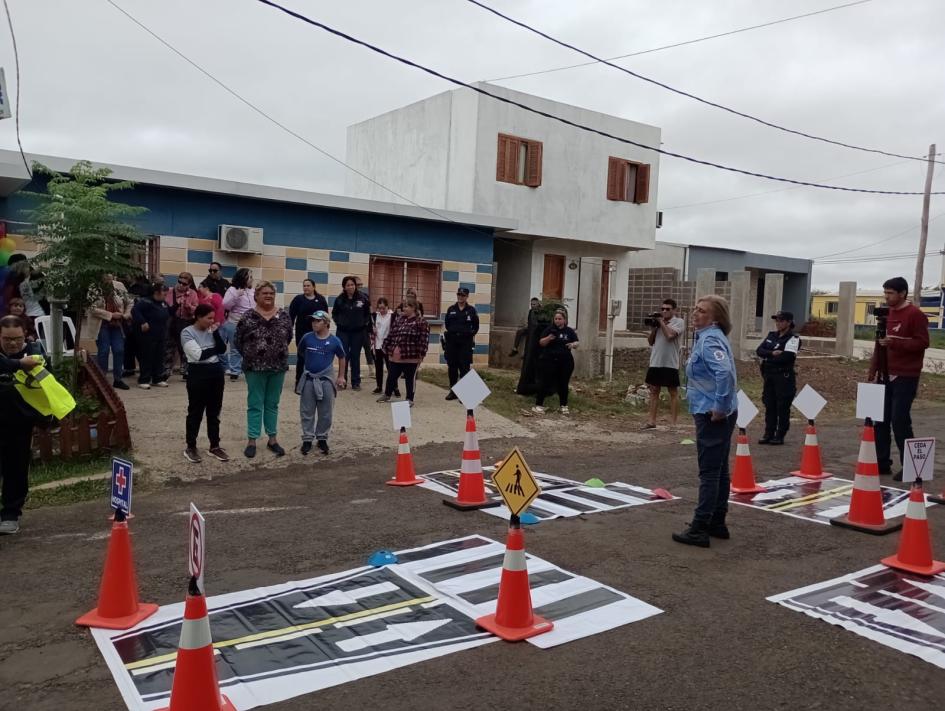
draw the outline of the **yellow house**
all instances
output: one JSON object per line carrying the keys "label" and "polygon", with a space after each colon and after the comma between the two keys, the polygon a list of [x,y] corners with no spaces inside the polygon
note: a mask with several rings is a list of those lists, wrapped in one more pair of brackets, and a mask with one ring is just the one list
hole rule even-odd
{"label": "yellow house", "polygon": [[[854,323],[858,325],[875,325],[875,318],[872,313],[876,306],[881,306],[885,303],[883,291],[857,291],[854,315]],[[812,294],[811,299],[811,318],[836,318],[839,311],[839,292],[830,292],[821,294]]]}

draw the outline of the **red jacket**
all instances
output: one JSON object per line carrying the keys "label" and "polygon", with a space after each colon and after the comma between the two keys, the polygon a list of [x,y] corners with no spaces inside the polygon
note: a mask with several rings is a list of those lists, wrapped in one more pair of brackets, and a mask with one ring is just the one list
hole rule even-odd
{"label": "red jacket", "polygon": [[[928,318],[921,310],[910,302],[902,308],[890,310],[887,325],[887,331],[889,342],[886,347],[889,375],[918,377],[922,372],[925,350],[929,347]],[[875,347],[870,365],[870,376],[874,375],[878,368],[878,354]]]}

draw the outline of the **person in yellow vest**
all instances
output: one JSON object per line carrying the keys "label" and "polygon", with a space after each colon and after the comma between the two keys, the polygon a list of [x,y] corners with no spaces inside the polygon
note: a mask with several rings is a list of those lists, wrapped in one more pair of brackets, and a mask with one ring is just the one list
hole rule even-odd
{"label": "person in yellow vest", "polygon": [[20,318],[16,316],[5,316],[0,321],[0,477],[2,484],[0,491],[0,534],[16,534],[19,530],[19,520],[28,492],[28,475],[31,456],[31,443],[34,424],[42,418],[35,409],[28,405],[18,390],[16,375],[42,366],[42,359],[27,354],[26,330]]}

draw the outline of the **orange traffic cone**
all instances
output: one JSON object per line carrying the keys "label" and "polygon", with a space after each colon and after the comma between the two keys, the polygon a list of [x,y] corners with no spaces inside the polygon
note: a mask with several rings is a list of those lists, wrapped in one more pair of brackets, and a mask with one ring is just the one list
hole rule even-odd
{"label": "orange traffic cone", "polygon": [[139,602],[137,584],[128,523],[119,511],[112,526],[100,588],[97,607],[76,620],[77,625],[110,629],[128,629],[156,612],[159,608],[156,604]]}
{"label": "orange traffic cone", "polygon": [[455,499],[444,499],[442,503],[460,510],[473,510],[498,505],[499,501],[492,501],[487,499],[475,420],[472,410],[467,410],[465,439],[460,472],[458,493]]}
{"label": "orange traffic cone", "polygon": [[731,491],[737,493],[756,493],[765,491],[765,488],[756,484],[753,462],[750,452],[747,434],[745,428],[740,428],[737,438],[735,464],[731,479]]}
{"label": "orange traffic cone", "polygon": [[508,641],[519,641],[549,631],[553,628],[553,623],[533,613],[524,547],[524,537],[518,521],[515,517],[509,529],[499,588],[496,613],[478,618],[475,624]]}
{"label": "orange traffic cone", "polygon": [[816,431],[813,420],[809,420],[806,432],[800,469],[796,471],[791,472],[792,475],[808,479],[817,480],[829,478],[833,475],[823,471],[822,466],[821,454]]}
{"label": "orange traffic cone", "polygon": [[911,489],[898,551],[895,555],[884,558],[880,562],[886,566],[925,576],[931,576],[945,571],[945,562],[933,560],[930,532],[927,517],[924,493],[920,485],[914,485]]}
{"label": "orange traffic cone", "polygon": [[236,711],[236,707],[219,690],[215,659],[205,597],[200,592],[192,579],[186,600],[180,640],[176,660],[169,706],[160,711]]}
{"label": "orange traffic cone", "polygon": [[395,477],[386,481],[386,484],[394,486],[407,486],[419,484],[423,481],[416,476],[414,465],[405,428],[401,426],[399,444],[396,467]]}
{"label": "orange traffic cone", "polygon": [[830,520],[831,524],[878,535],[882,535],[899,529],[902,525],[901,521],[890,522],[885,519],[883,507],[883,497],[881,489],[875,445],[875,436],[871,420],[867,419],[863,430],[849,510],[847,514]]}

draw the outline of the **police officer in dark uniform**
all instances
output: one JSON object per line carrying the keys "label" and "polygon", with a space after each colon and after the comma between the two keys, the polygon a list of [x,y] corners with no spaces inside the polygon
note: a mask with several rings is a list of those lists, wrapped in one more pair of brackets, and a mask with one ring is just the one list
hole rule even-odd
{"label": "police officer in dark uniform", "polygon": [[[469,372],[471,366],[474,343],[474,338],[479,329],[479,319],[475,308],[467,303],[469,292],[468,288],[460,287],[457,292],[457,302],[448,309],[444,321],[445,357],[447,362],[450,387]],[[450,390],[445,399],[454,401],[458,397]]]}
{"label": "police officer in dark uniform", "polygon": [[782,445],[790,424],[790,408],[796,393],[796,375],[794,367],[801,340],[794,332],[793,313],[785,311],[780,311],[772,316],[777,330],[770,332],[755,351],[761,360],[761,370],[763,378],[763,403],[765,407],[765,435],[759,440],[759,444]]}

